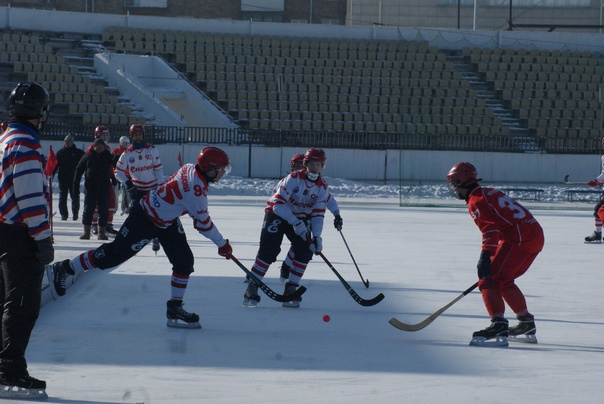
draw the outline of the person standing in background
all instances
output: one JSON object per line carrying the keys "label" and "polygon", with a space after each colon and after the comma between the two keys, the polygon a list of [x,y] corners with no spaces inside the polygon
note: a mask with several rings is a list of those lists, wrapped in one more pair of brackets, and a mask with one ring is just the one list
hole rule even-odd
{"label": "person standing in background", "polygon": [[58,173],[59,191],[59,211],[61,216],[61,220],[66,220],[69,216],[67,205],[67,201],[68,193],[71,200],[71,206],[74,221],[78,219],[80,204],[79,188],[73,188],[73,182],[76,166],[85,153],[82,149],[77,148],[74,143],[74,136],[70,134],[64,138],[64,147],[56,153],[57,163],[53,175]]}
{"label": "person standing in background", "polygon": [[[143,125],[139,124],[132,124],[129,130],[130,137],[132,144],[119,158],[117,163],[115,176],[127,189],[131,201],[130,208],[139,201],[145,194],[163,183],[163,169],[158,150],[152,145],[146,142],[144,139],[145,130]],[[154,239],[152,245],[153,251],[159,251],[160,245],[157,239]]]}
{"label": "person standing in background", "polygon": [[82,218],[82,223],[84,227],[84,232],[79,239],[86,240],[90,239],[92,219],[96,207],[98,210],[98,223],[99,227],[98,236],[98,240],[107,240],[106,229],[109,212],[109,201],[112,184],[112,179],[114,179],[111,153],[107,150],[105,142],[101,138],[97,138],[94,142],[90,151],[83,156],[76,168],[73,183],[73,188],[79,188],[80,181],[83,175],[85,175],[85,187],[84,210]]}
{"label": "person standing in background", "polygon": [[[130,199],[127,191],[125,187],[118,181],[116,186],[114,186],[114,190],[116,210],[118,205],[118,200],[120,201],[119,205],[121,210],[121,214],[123,215],[128,213],[130,203]],[[122,153],[126,151],[130,146],[131,142],[128,136],[121,136],[119,140],[118,146],[112,150],[114,170],[115,174],[118,160]]]}

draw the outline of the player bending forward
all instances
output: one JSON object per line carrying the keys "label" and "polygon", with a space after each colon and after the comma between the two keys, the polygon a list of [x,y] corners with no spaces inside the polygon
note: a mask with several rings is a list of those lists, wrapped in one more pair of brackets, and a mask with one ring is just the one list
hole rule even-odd
{"label": "player bending forward", "polygon": [[132,257],[154,238],[158,239],[172,265],[171,289],[172,297],[167,303],[167,325],[171,327],[200,328],[199,315],[183,310],[183,299],[190,275],[194,270],[194,258],[181,223],[179,217],[187,213],[193,218],[195,229],[215,243],[221,256],[230,259],[232,251],[229,241],[225,240],[209,216],[207,196],[209,182],[217,182],[230,171],[230,164],[227,154],[217,147],[206,147],[200,152],[196,164],[185,164],[162,185],[145,194],[140,200],[131,207],[129,215],[112,242],[103,244],[95,250],[90,250],[73,259],[55,263],[47,269],[58,296],[66,294],[66,276],[92,269],[106,269],[115,267],[125,262]]}
{"label": "player bending forward", "polygon": [[[319,254],[322,249],[322,240],[321,236],[326,205],[330,197],[327,184],[323,180],[320,174],[325,165],[326,155],[322,149],[309,148],[304,155],[304,170],[294,171],[280,181],[273,196],[268,200],[261,232],[259,249],[252,270],[253,274],[259,279],[263,279],[270,265],[277,260],[284,234],[290,240],[295,256],[285,288],[284,294],[290,294],[296,291],[306,268],[314,253]],[[249,307],[255,307],[260,300],[258,293],[258,286],[251,281],[247,287],[244,297],[243,305]],[[302,298],[283,303],[284,307],[298,307]]]}
{"label": "player bending forward", "polygon": [[[334,226],[337,231],[342,231],[343,220],[340,214],[339,206],[335,198],[331,195],[325,207],[334,215]],[[280,281],[285,282],[289,279],[289,275],[292,267],[292,263],[295,259],[293,247],[290,247],[280,269]],[[304,155],[299,153],[294,155],[290,161],[291,172],[303,169],[304,167]]]}
{"label": "player bending forward", "polygon": [[[491,188],[484,188],[479,185],[475,167],[466,161],[455,165],[447,175],[448,186],[453,195],[466,201],[469,212],[482,234],[482,249],[477,266],[479,279],[478,286],[491,321],[491,325],[483,330],[474,332],[470,345],[493,345],[508,346],[507,338],[536,343],[536,329],[533,316],[528,310],[524,295],[515,283],[515,279],[524,274],[542,249],[544,244],[543,229],[529,211],[513,199],[498,190]],[[518,325],[508,328],[508,320],[504,317],[505,307],[504,301],[510,306],[519,321]],[[496,341],[486,342],[493,339]]]}

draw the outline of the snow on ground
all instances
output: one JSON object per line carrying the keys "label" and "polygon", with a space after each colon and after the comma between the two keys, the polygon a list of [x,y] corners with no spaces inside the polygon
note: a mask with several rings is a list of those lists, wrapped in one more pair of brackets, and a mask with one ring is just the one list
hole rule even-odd
{"label": "snow on ground", "polygon": [[[31,375],[47,380],[50,403],[364,403],[369,401],[387,403],[507,403],[518,400],[536,403],[600,403],[604,390],[604,319],[604,279],[601,268],[603,245],[585,245],[582,238],[593,230],[592,203],[564,203],[564,189],[557,190],[561,200],[532,211],[545,229],[547,244],[529,272],[518,281],[537,320],[539,345],[511,343],[509,348],[479,348],[467,346],[473,331],[489,325],[480,294],[472,291],[425,329],[414,333],[402,332],[387,324],[391,317],[416,324],[453,299],[476,281],[476,264],[480,248],[480,234],[461,202],[445,196],[444,183],[426,187],[422,199],[445,201],[452,207],[399,207],[398,184],[382,185],[330,179],[333,194],[342,201],[343,233],[362,274],[371,284],[366,290],[339,233],[332,228],[330,215],[324,233],[324,254],[358,294],[367,299],[384,292],[385,299],[375,307],[358,306],[322,259],[313,259],[301,283],[308,288],[300,309],[287,309],[263,295],[257,309],[241,307],[244,273],[232,262],[218,256],[216,247],[193,230],[190,218],[182,218],[197,263],[185,297],[186,309],[200,313],[203,330],[170,329],[165,326],[165,303],[170,293],[170,265],[162,251],[156,256],[149,246],[117,269],[84,273],[58,301],[46,300],[27,352]],[[216,225],[231,242],[236,258],[250,268],[257,249],[265,199],[276,182],[230,178],[210,187],[210,212]],[[54,220],[56,260],[62,260],[99,245],[98,240],[80,241],[81,223]],[[280,294],[283,289],[275,262],[264,280]]]}

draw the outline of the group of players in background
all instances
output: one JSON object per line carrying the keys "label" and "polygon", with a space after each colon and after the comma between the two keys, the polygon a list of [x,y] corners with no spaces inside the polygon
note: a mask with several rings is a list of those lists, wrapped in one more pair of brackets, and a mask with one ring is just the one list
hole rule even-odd
{"label": "group of players in background", "polygon": [[[67,278],[89,270],[113,268],[127,261],[155,239],[162,247],[171,265],[171,296],[165,305],[169,327],[201,328],[198,315],[183,309],[183,301],[190,276],[194,270],[194,258],[179,217],[188,214],[193,220],[193,228],[216,245],[218,254],[227,259],[233,258],[233,248],[209,216],[207,195],[211,184],[220,181],[232,168],[227,152],[217,147],[203,147],[194,163],[186,163],[165,180],[157,148],[144,141],[143,125],[130,126],[131,146],[122,148],[112,173],[123,185],[131,199],[127,217],[113,239],[69,259],[55,262],[49,223],[49,202],[39,133],[48,117],[49,92],[37,83],[19,83],[10,96],[10,122],[0,136],[1,171],[0,176],[0,265],[3,275],[0,279],[0,297],[4,306],[2,322],[2,349],[0,353],[0,385],[16,389],[24,394],[45,394],[46,383],[28,375],[25,357],[25,349],[40,309],[40,297],[44,264],[55,294],[62,297],[67,291]],[[477,266],[478,286],[491,322],[487,328],[473,333],[471,345],[508,345],[508,338],[537,343],[535,321],[515,280],[527,271],[545,244],[543,230],[532,214],[518,202],[496,189],[480,186],[476,168],[469,162],[460,162],[452,167],[446,177],[452,195],[465,201],[469,212],[482,234],[481,249]],[[334,215],[334,227],[341,232],[343,222],[339,208],[322,175],[327,159],[325,150],[311,147],[303,154],[296,154],[291,161],[292,171],[278,182],[265,207],[259,246],[251,272],[256,279],[247,283],[243,296],[243,306],[254,307],[260,302],[257,281],[262,281],[272,263],[278,259],[284,235],[290,244],[286,260],[281,267],[281,277],[285,283],[284,296],[294,296],[310,260],[323,249],[322,235],[326,209]],[[102,126],[90,153],[109,153]],[[85,200],[84,226],[91,226],[93,204],[99,205],[97,200]],[[517,325],[510,327],[504,313],[506,302],[518,320]],[[300,308],[301,298],[297,297],[283,303],[286,308]],[[99,217],[99,228],[107,228],[110,218]],[[60,215],[67,220],[66,206]]]}

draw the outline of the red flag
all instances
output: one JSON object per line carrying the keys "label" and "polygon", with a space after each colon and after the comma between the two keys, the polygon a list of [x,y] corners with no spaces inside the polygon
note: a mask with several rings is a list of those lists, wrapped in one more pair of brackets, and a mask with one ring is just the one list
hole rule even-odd
{"label": "red flag", "polygon": [[179,167],[180,166],[182,166],[183,165],[180,151],[177,158],[178,158]]}
{"label": "red flag", "polygon": [[58,163],[58,161],[54,152],[53,153],[52,144],[50,147],[49,155],[47,160],[45,170],[45,174],[50,177],[53,173]]}

